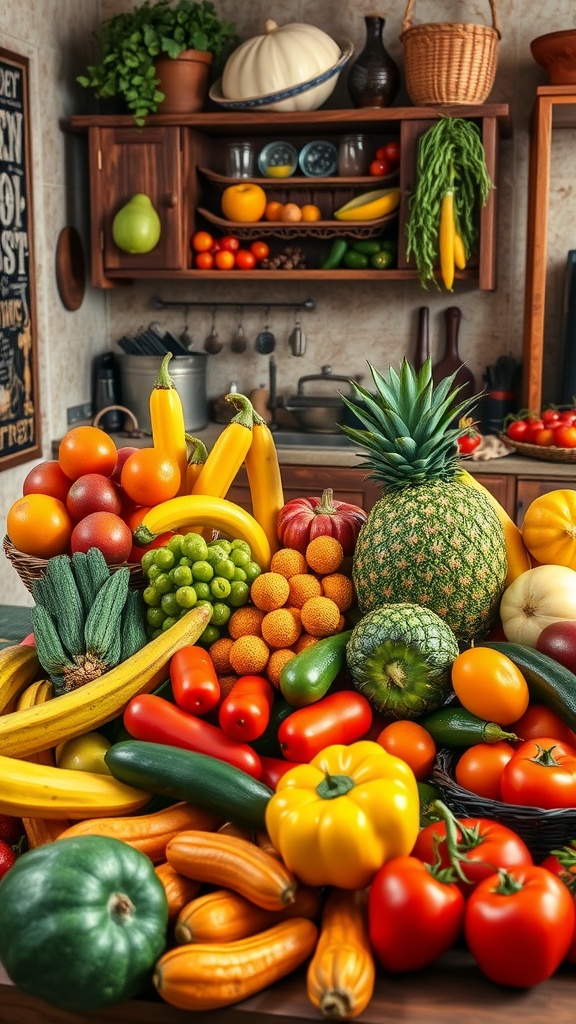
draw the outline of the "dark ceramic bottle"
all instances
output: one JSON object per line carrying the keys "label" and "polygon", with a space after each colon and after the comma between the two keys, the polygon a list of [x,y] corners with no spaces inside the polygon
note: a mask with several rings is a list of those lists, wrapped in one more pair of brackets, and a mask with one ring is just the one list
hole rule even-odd
{"label": "dark ceramic bottle", "polygon": [[358,58],[351,66],[348,77],[347,87],[354,106],[359,108],[366,107],[380,108],[390,106],[393,102],[400,88],[400,74],[398,66],[385,48],[382,37],[386,19],[378,15],[372,14],[364,17],[366,29],[366,43]]}

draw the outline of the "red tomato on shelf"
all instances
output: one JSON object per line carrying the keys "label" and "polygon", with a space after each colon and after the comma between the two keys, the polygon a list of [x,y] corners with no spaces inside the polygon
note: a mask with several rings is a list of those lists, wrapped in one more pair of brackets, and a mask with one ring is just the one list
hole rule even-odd
{"label": "red tomato on shelf", "polygon": [[203,231],[197,231],[192,235],[191,242],[192,249],[197,253],[206,252],[210,250],[214,244],[214,238],[209,232]]}
{"label": "red tomato on shelf", "polygon": [[390,162],[385,158],[376,158],[370,163],[369,170],[370,175],[375,176],[383,176],[389,174],[392,169]]}
{"label": "red tomato on shelf", "polygon": [[220,270],[230,270],[234,268],[235,264],[235,256],[233,252],[225,249],[221,249],[214,255],[214,265]]}
{"label": "red tomato on shelf", "polygon": [[554,428],[554,444],[559,447],[572,448],[576,448],[576,427],[567,423],[561,423]]}
{"label": "red tomato on shelf", "polygon": [[253,252],[240,248],[236,254],[236,267],[241,270],[250,270],[254,268],[256,264],[256,258]]}
{"label": "red tomato on shelf", "polygon": [[250,251],[255,258],[257,262],[267,258],[271,252],[269,246],[265,241],[257,240],[250,244]]}

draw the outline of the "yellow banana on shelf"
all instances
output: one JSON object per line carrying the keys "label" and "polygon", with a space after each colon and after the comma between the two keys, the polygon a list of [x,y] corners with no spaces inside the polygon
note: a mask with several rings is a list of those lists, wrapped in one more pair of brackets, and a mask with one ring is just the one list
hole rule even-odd
{"label": "yellow banana on shelf", "polygon": [[205,629],[211,615],[211,607],[202,605],[192,609],[163,633],[148,643],[132,656],[94,680],[44,703],[0,717],[0,749],[7,758],[22,758],[99,727],[122,713],[131,698],[141,693],[149,692],[165,679],[168,664],[173,654],[183,646],[195,643]]}
{"label": "yellow banana on shelf", "polygon": [[[39,817],[47,819],[61,819],[65,817],[73,820],[94,817],[126,815],[143,807],[150,798],[150,794],[116,780],[112,776],[70,769],[63,769],[34,763],[17,758],[0,755],[0,813],[20,817]],[[55,698],[52,703],[56,704],[61,698]]]}
{"label": "yellow banana on shelf", "polygon": [[334,218],[343,221],[367,221],[380,219],[392,212],[399,206],[401,195],[399,188],[388,188],[390,189],[374,190],[357,196],[334,212]]}
{"label": "yellow banana on shelf", "polygon": [[157,535],[167,531],[202,525],[208,525],[228,536],[246,541],[250,546],[253,558],[264,572],[269,566],[271,556],[270,543],[263,528],[252,515],[236,504],[224,498],[219,498],[209,495],[195,494],[186,496],[179,496],[152,507],[144,517],[134,536],[137,543],[147,544]]}
{"label": "yellow banana on shelf", "polygon": [[0,651],[0,715],[4,713],[11,704],[34,679],[40,670],[36,648],[24,645],[15,645],[7,647]]}
{"label": "yellow banana on shelf", "polygon": [[521,531],[511,518],[503,507],[487,488],[482,485],[479,480],[460,467],[458,471],[458,475],[461,482],[482,492],[487,496],[496,512],[503,528],[505,540],[508,566],[508,570],[505,582],[506,587],[521,574],[531,568],[531,560],[523,541]]}

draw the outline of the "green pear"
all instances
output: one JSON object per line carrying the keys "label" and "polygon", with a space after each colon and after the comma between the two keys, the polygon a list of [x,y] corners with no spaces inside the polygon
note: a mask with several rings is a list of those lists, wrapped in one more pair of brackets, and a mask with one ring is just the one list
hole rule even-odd
{"label": "green pear", "polygon": [[149,252],[154,249],[160,239],[161,231],[160,219],[148,195],[141,193],[137,193],[115,215],[112,226],[112,233],[115,244],[124,251],[131,254],[141,254]]}

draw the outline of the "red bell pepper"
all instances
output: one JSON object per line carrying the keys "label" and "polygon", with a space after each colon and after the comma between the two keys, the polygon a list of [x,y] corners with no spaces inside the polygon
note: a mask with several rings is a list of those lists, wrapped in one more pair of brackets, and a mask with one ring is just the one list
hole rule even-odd
{"label": "red bell pepper", "polygon": [[274,700],[274,689],[264,676],[254,675],[244,675],[238,679],[220,705],[218,717],[220,727],[226,735],[235,740],[249,742],[261,737],[269,723],[270,713]]}
{"label": "red bell pepper", "polygon": [[140,694],[129,701],[123,716],[124,726],[133,738],[178,747],[211,756],[231,764],[257,779],[261,778],[262,770],[259,756],[248,744],[236,742],[225,735],[220,728],[181,709],[160,697],[150,694]]}
{"label": "red bell pepper", "polygon": [[195,715],[205,715],[218,706],[221,698],[220,686],[213,661],[208,651],[197,645],[186,645],[175,653],[170,660],[169,671],[175,702],[182,709]]}

